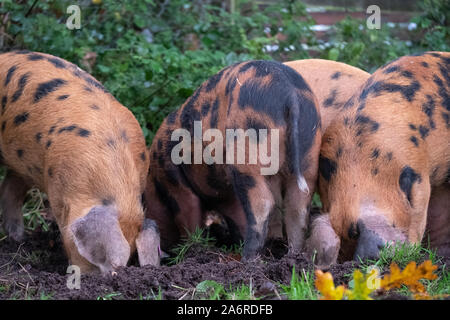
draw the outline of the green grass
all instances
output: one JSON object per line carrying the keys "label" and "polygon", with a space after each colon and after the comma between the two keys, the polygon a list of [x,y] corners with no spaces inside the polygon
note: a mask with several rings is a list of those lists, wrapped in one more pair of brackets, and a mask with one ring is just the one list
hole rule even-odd
{"label": "green grass", "polygon": [[381,249],[379,259],[377,260],[370,260],[360,261],[363,270],[366,271],[369,266],[376,266],[382,269],[389,267],[392,263],[396,263],[399,267],[403,269],[409,262],[414,261],[418,263],[427,260],[431,260],[434,265],[442,259],[436,254],[436,251],[425,247],[419,244],[401,243],[396,243],[394,244],[388,245]]}
{"label": "green grass", "polygon": [[49,225],[42,215],[41,212],[45,209],[44,202],[46,195],[42,193],[37,189],[31,189],[28,193],[27,201],[23,205],[22,209],[24,220],[24,224],[26,229],[33,231],[39,226],[43,231],[49,231]]}
{"label": "green grass", "polygon": [[54,293],[50,293],[46,294],[45,292],[41,292],[40,295],[40,300],[52,300],[53,298]]}
{"label": "green grass", "polygon": [[114,297],[117,297],[122,295],[123,294],[116,292],[112,292],[114,293],[105,294],[107,295],[97,297],[97,300],[113,300]]}
{"label": "green grass", "polygon": [[142,293],[139,296],[139,300],[162,300],[163,297],[161,287],[158,288],[158,292],[156,295],[155,293],[151,288],[150,293],[144,296]]}
{"label": "green grass", "polygon": [[230,286],[227,290],[223,285],[213,280],[206,280],[201,282],[196,286],[195,291],[195,295],[197,298],[209,300],[256,300],[258,299],[255,294],[251,279],[249,285],[242,284],[234,289]]}
{"label": "green grass", "polygon": [[169,264],[172,265],[177,264],[183,261],[185,256],[189,249],[195,245],[199,245],[206,248],[214,246],[215,238],[210,237],[208,233],[205,233],[203,229],[197,227],[193,233],[189,233],[186,239],[185,239],[177,246],[171,252],[176,256],[169,259]]}
{"label": "green grass", "polygon": [[433,296],[440,295],[450,295],[450,273],[446,268],[446,266],[443,267],[443,271],[440,275],[439,274],[437,279],[433,280],[425,280],[425,286],[428,293]]}
{"label": "green grass", "polygon": [[[389,267],[392,263],[396,263],[403,270],[412,260],[418,264],[426,260],[430,260],[434,265],[440,262],[442,258],[438,256],[435,250],[423,246],[419,244],[398,243],[385,246],[380,252],[380,256],[378,260],[371,260],[361,261],[361,270],[364,272],[368,272],[369,267],[375,266],[383,270],[388,271]],[[450,276],[444,264],[442,273],[439,270],[435,272],[438,276],[438,278],[434,280],[421,280],[430,296],[446,295],[450,294]],[[405,285],[400,288],[395,290],[395,292],[404,295],[408,297],[412,297],[412,293]]]}
{"label": "green grass", "polygon": [[314,276],[312,271],[305,271],[305,269],[302,269],[300,277],[295,271],[295,265],[292,271],[292,275],[290,283],[288,286],[280,285],[282,289],[282,294],[286,295],[289,300],[317,300],[318,295],[314,285]]}

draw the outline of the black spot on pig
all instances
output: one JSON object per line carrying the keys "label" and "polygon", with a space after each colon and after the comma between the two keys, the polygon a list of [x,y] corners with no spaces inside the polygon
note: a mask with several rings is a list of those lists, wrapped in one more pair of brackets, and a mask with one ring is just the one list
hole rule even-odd
{"label": "black spot on pig", "polygon": [[335,102],[337,94],[337,90],[335,89],[333,89],[330,94],[328,98],[324,101],[324,107],[328,107],[332,106]]}
{"label": "black spot on pig", "polygon": [[147,161],[146,160],[146,156],[145,152],[141,152],[143,153],[140,153],[140,157],[143,162]]}
{"label": "black spot on pig", "polygon": [[1,113],[3,114],[6,108],[7,102],[7,96],[3,96],[2,99],[1,103],[2,109]]}
{"label": "black spot on pig", "polygon": [[222,69],[221,71],[214,75],[210,77],[205,87],[205,91],[208,92],[212,91],[217,85],[220,81],[222,77],[224,72],[227,69]]}
{"label": "black spot on pig", "polygon": [[326,181],[330,181],[332,176],[336,173],[337,169],[337,164],[336,162],[321,155],[320,154],[319,161],[319,169],[320,173],[322,176]]}
{"label": "black spot on pig", "polygon": [[410,123],[409,126],[411,130],[417,130],[417,128],[414,124]]}
{"label": "black spot on pig", "polygon": [[376,159],[378,158],[380,153],[379,149],[375,148],[375,150],[374,148],[371,155],[371,159]]}
{"label": "black spot on pig", "polygon": [[39,84],[34,96],[34,103],[38,102],[41,99],[52,92],[56,91],[58,89],[68,83],[66,82],[68,81],[58,78]]}
{"label": "black spot on pig", "polygon": [[2,121],[1,130],[3,133],[5,131],[6,127],[6,121]]}
{"label": "black spot on pig", "polygon": [[31,61],[35,61],[42,60],[44,59],[44,55],[43,57],[42,55],[33,53],[33,54],[28,55],[28,60]]}
{"label": "black spot on pig", "polygon": [[8,69],[4,84],[5,88],[8,85],[13,75],[17,69],[17,66],[13,66]]}
{"label": "black spot on pig", "polygon": [[407,70],[405,70],[400,73],[403,77],[410,78],[410,79],[413,78],[413,74],[409,71]]}
{"label": "black spot on pig", "polygon": [[100,83],[91,76],[85,72],[82,73],[82,78],[84,79],[87,84],[92,86],[103,91],[103,92],[108,93],[108,92],[101,83]]}
{"label": "black spot on pig", "polygon": [[436,84],[438,87],[438,94],[441,96],[442,100],[442,106],[448,111],[450,111],[450,96],[442,80],[442,79],[435,75],[434,74],[433,80]]}
{"label": "black spot on pig", "polygon": [[417,148],[419,145],[418,139],[414,136],[411,136],[410,139],[410,140]]}
{"label": "black spot on pig", "polygon": [[28,112],[24,112],[18,115],[14,118],[14,125],[17,126],[21,125],[22,124],[27,121],[29,117],[29,113]]}
{"label": "black spot on pig", "polygon": [[355,98],[356,100],[355,96],[353,96],[343,105],[343,109],[348,109],[354,106],[355,102]]}
{"label": "black spot on pig", "polygon": [[435,123],[433,119],[433,116],[435,108],[435,101],[431,95],[426,95],[427,100],[422,106],[422,110],[426,115],[428,117],[429,125],[431,129],[435,129]]}
{"label": "black spot on pig", "polygon": [[371,171],[372,175],[375,176],[378,174],[378,168],[373,168]]}
{"label": "black spot on pig", "polygon": [[[373,83],[368,82],[360,95],[360,101],[364,101],[370,93],[376,95],[374,96],[378,96],[385,92],[390,93],[399,92],[404,98],[410,102],[412,102],[416,93],[421,87],[420,83],[416,80],[414,80],[408,85],[402,85],[380,81]],[[365,107],[363,103],[358,110],[360,111]]]}
{"label": "black spot on pig", "polygon": [[89,137],[91,133],[90,131],[82,128],[79,128],[78,133],[77,132],[78,136],[83,137]]}
{"label": "black spot on pig", "polygon": [[38,132],[38,134],[37,132],[35,136],[36,142],[40,143],[39,142],[41,141],[42,137],[42,133]]}
{"label": "black spot on pig", "polygon": [[195,104],[199,96],[201,89],[200,87],[189,100],[183,108],[180,117],[181,124],[182,128],[183,128],[191,132],[191,134],[193,133],[193,129],[194,121],[200,121],[201,117],[201,116],[199,111],[195,109]]}
{"label": "black spot on pig", "polygon": [[430,65],[426,62],[423,62],[421,63],[423,67],[428,68],[429,66]]}
{"label": "black spot on pig", "polygon": [[178,109],[170,113],[167,117],[167,123],[171,125],[174,124],[177,118],[177,115]]}
{"label": "black spot on pig", "polygon": [[219,102],[219,98],[217,97],[212,107],[211,112],[210,127],[212,128],[216,128],[218,123],[218,116]]}
{"label": "black spot on pig", "polygon": [[100,107],[94,104],[89,106],[91,107],[90,108],[94,110],[100,110]]}
{"label": "black spot on pig", "polygon": [[339,72],[335,72],[331,77],[331,79],[336,80],[340,78],[342,74],[342,73],[338,71]]}
{"label": "black spot on pig", "polygon": [[206,102],[203,103],[201,109],[201,113],[204,118],[207,114],[208,114],[211,107],[210,103],[206,101]]}
{"label": "black spot on pig", "polygon": [[419,132],[421,136],[421,137],[423,140],[428,136],[429,132],[429,128],[422,125],[420,125],[419,128]]}
{"label": "black spot on pig", "polygon": [[12,97],[12,102],[16,102],[21,96],[25,87],[26,83],[27,84],[29,77],[32,74],[29,72],[20,77],[17,90],[14,93]]}
{"label": "black spot on pig", "polygon": [[24,151],[22,149],[18,149],[17,151],[16,149],[17,155],[20,159],[21,158],[23,157]]}
{"label": "black spot on pig", "polygon": [[377,131],[379,127],[379,123],[366,116],[359,114],[355,119],[355,124],[357,124],[359,129],[363,131],[360,132],[360,135],[367,127],[371,133],[373,133]]}
{"label": "black spot on pig", "polygon": [[53,177],[53,169],[54,168],[50,167],[48,169],[48,175],[49,177]]}
{"label": "black spot on pig", "polygon": [[231,78],[227,81],[226,89],[225,87],[225,93],[227,96],[231,93],[232,93],[237,83],[237,81],[235,77]]}
{"label": "black spot on pig", "polygon": [[344,118],[343,122],[345,126],[348,126],[350,123],[350,119],[348,117],[344,117]]}
{"label": "black spot on pig", "polygon": [[52,58],[47,58],[47,62],[48,61],[53,64],[56,68],[60,68],[61,69],[66,67],[65,63],[60,59],[55,57],[50,57]]}
{"label": "black spot on pig", "polygon": [[251,205],[248,192],[256,185],[254,178],[248,175],[242,173],[238,171],[235,167],[231,167],[232,184],[235,192],[238,197],[240,201],[247,218],[248,226],[252,226],[256,224],[255,218],[251,208]]}
{"label": "black spot on pig", "polygon": [[448,113],[442,112],[441,114],[444,121],[446,125],[446,128],[449,129],[450,129],[450,114]]}
{"label": "black spot on pig", "polygon": [[60,134],[67,131],[67,132],[71,132],[77,128],[77,126],[75,125],[69,125],[71,126],[66,126],[61,128],[58,130],[58,134]]}
{"label": "black spot on pig", "polygon": [[410,167],[409,166],[405,166],[401,171],[399,178],[399,184],[400,188],[405,194],[411,206],[412,206],[412,187],[415,182],[421,183],[421,176],[417,173]]}
{"label": "black spot on pig", "polygon": [[49,135],[53,134],[56,128],[56,126],[52,126],[49,130],[48,133]]}
{"label": "black spot on pig", "polygon": [[394,72],[398,72],[400,70],[399,66],[391,66],[387,68],[382,72],[385,74],[393,73]]}
{"label": "black spot on pig", "polygon": [[64,100],[68,98],[70,96],[68,95],[61,95],[57,97],[57,100]]}

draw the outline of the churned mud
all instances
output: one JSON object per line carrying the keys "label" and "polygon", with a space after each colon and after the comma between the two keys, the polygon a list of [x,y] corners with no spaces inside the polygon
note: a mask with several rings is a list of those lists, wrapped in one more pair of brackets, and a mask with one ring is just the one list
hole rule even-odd
{"label": "churned mud", "polygon": [[[69,289],[67,285],[68,275],[66,271],[68,263],[62,245],[59,232],[54,224],[50,224],[50,230],[45,232],[38,230],[28,233],[27,241],[19,245],[6,238],[0,240],[0,299],[169,299],[199,299],[208,297],[196,290],[197,285],[205,280],[212,280],[223,285],[225,289],[237,288],[244,284],[251,287],[256,297],[263,299],[287,299],[282,293],[281,285],[288,285],[291,280],[292,272],[294,265],[296,272],[313,271],[313,264],[303,253],[287,253],[285,244],[279,241],[269,242],[266,246],[264,255],[257,260],[245,263],[241,262],[238,254],[225,252],[217,248],[194,246],[187,252],[183,262],[172,266],[166,262],[159,267],[139,267],[133,258],[130,266],[117,269],[117,274],[104,277],[99,274],[85,275],[81,276],[80,289]],[[352,262],[332,266],[329,271],[333,274],[336,284],[347,284],[356,265]],[[404,299],[404,296],[395,295],[384,297],[390,299]]]}

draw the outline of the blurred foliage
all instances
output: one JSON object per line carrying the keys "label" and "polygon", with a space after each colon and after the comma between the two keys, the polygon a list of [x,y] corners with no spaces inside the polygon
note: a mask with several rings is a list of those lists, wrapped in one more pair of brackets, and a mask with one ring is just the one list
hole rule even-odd
{"label": "blurred foliage", "polygon": [[[314,22],[307,12],[304,4],[300,1],[284,0],[263,8],[257,6],[254,1],[182,0],[144,0],[140,1],[82,0],[77,2],[81,9],[81,30],[69,30],[65,24],[69,16],[65,9],[74,2],[70,0],[3,0],[0,4],[0,52],[19,48],[50,53],[75,63],[98,78],[117,99],[132,110],[142,126],[146,137],[150,142],[160,123],[167,114],[182,104],[204,80],[225,66],[240,61],[255,59],[293,60],[315,56],[346,62],[368,71],[402,55],[427,50],[449,50],[449,0],[425,0],[421,6],[421,16],[413,17],[418,29],[411,31],[410,41],[402,41],[397,38],[395,29],[383,25],[381,30],[368,30],[363,21],[348,18],[338,23],[328,43],[321,43],[311,28]],[[235,3],[234,10],[230,10],[231,3]]]}

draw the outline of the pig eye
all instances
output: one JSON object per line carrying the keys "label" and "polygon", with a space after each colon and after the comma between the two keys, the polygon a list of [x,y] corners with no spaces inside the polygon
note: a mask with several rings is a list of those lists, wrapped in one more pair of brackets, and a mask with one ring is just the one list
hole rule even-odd
{"label": "pig eye", "polygon": [[348,230],[348,236],[350,239],[355,240],[359,238],[359,231],[357,225],[354,223],[353,222],[350,226],[350,228]]}

